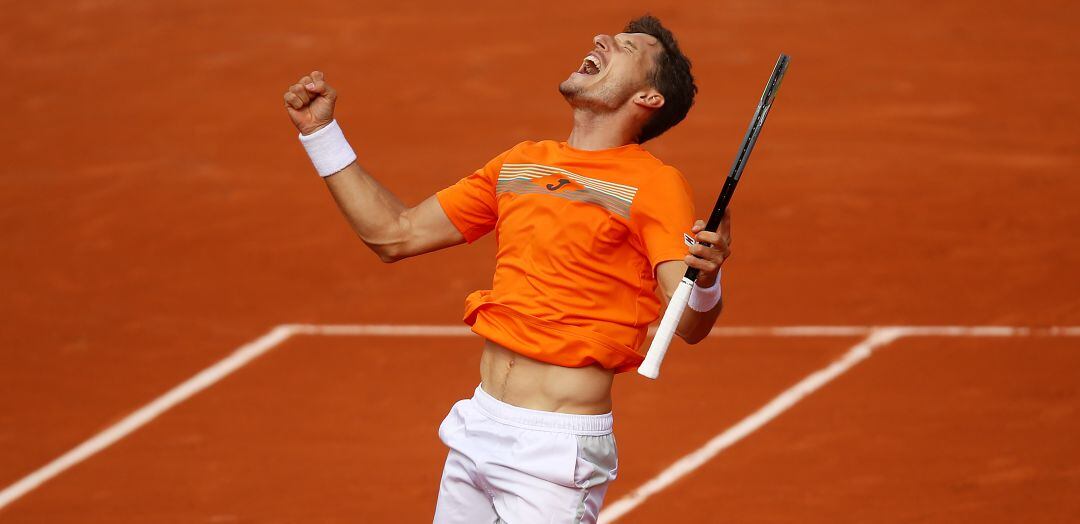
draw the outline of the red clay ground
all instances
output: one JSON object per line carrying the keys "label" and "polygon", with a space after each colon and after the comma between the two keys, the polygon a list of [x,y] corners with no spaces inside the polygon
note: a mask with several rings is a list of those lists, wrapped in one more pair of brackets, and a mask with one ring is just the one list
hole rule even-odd
{"label": "red clay ground", "polygon": [[939,339],[903,339],[879,350],[874,356],[698,471],[646,503],[619,522],[702,522],[777,523],[808,521],[842,523],[883,522],[1069,522],[1080,516],[1080,461],[1075,456],[1080,438],[1080,390],[1075,377],[1080,361],[1077,339]]}
{"label": "red clay ground", "polygon": [[[450,407],[447,391],[465,398],[475,386],[478,357],[471,339],[440,339],[424,348],[413,339],[302,337],[289,342],[105,452],[67,473],[5,511],[5,521],[177,522],[210,521],[304,522],[319,521],[414,522],[430,520],[445,452],[435,431]],[[804,375],[827,364],[852,343],[843,339],[713,340],[664,371],[667,381],[649,392],[643,378],[626,380],[616,396],[620,414],[617,431],[622,462],[615,497],[653,476],[655,472],[734,423]],[[396,385],[378,377],[398,377]]]}
{"label": "red clay ground", "polygon": [[[792,68],[735,202],[736,255],[726,269],[727,324],[1080,324],[1080,249],[1071,237],[1080,226],[1080,108],[1077,104],[1080,12],[1073,2],[958,2],[895,6],[850,1],[815,4],[704,2],[508,6],[498,2],[372,6],[326,2],[297,6],[262,2],[44,2],[6,5],[0,25],[5,125],[0,127],[0,234],[6,247],[0,255],[0,486],[8,485],[276,324],[287,322],[450,323],[458,321],[465,293],[490,283],[492,240],[386,267],[356,242],[304,158],[280,106],[282,90],[304,72],[320,67],[343,94],[338,115],[365,165],[408,201],[416,201],[453,182],[520,139],[565,137],[570,122],[554,87],[578,62],[596,32],[615,31],[631,16],[650,9],[674,28],[694,62],[702,94],[688,120],[649,148],[689,176],[700,209],[709,206],[777,52],[792,54]],[[52,500],[48,486],[0,512],[0,521],[32,507],[60,513],[86,505],[93,486],[125,481],[102,456],[55,479],[71,497]],[[999,504],[1052,521],[1075,519],[1075,496],[1039,506],[1021,490],[1004,491],[977,484],[951,499]],[[453,401],[475,374],[424,382],[434,414]],[[127,457],[160,482],[138,486],[193,499],[168,481],[168,461],[135,453]],[[716,381],[649,385],[629,380],[619,391],[641,396],[719,386]],[[612,491],[627,489],[664,461],[648,454],[632,460],[624,454],[625,475]],[[922,362],[912,358],[868,377],[858,396],[883,394],[875,379],[917,374]],[[920,413],[917,422],[964,428],[981,398],[952,412]],[[925,515],[926,521],[1010,521],[1009,512],[961,512]],[[881,521],[916,518],[887,509],[926,493],[882,490]],[[1038,392],[1064,368],[1046,362],[1016,387]],[[971,364],[961,346],[943,345],[940,368],[959,371]],[[627,444],[658,424],[643,421],[635,430],[630,411],[620,413],[620,441]],[[369,384],[326,384],[330,397],[305,399],[326,407]],[[118,454],[153,434],[167,439],[167,417],[107,453]],[[190,447],[243,452],[250,441],[217,440]],[[961,484],[969,473],[958,463],[934,474]],[[1047,497],[1073,485],[1057,477],[1036,486]],[[769,427],[737,449],[768,450]],[[837,513],[808,511],[799,521],[835,521]],[[1016,353],[1053,352],[1058,343],[1040,342]],[[329,425],[305,428],[320,439],[341,430]],[[257,485],[266,473],[248,471],[236,484]],[[833,450],[841,465],[874,463]],[[283,412],[301,412],[300,397],[284,397]],[[1072,468],[1080,461],[1074,446],[1057,459]],[[1038,442],[1039,432],[1018,432],[1014,443]],[[766,473],[773,479],[792,474],[774,463]],[[731,503],[750,509],[759,490]],[[389,491],[377,499],[388,506],[404,503]],[[913,471],[894,486],[921,486]],[[825,494],[837,508],[851,502],[841,494]],[[934,451],[921,440],[910,461]],[[323,488],[293,477],[296,490]],[[892,396],[897,411],[919,407]],[[234,420],[239,414],[224,409],[209,415]],[[702,519],[714,512],[686,503]],[[805,495],[819,483],[791,486]],[[804,372],[793,355],[789,374]],[[267,386],[288,377],[266,375]]]}

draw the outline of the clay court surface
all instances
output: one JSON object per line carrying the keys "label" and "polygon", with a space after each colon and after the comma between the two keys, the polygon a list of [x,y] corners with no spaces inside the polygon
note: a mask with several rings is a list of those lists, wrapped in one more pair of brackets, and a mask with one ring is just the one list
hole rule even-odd
{"label": "clay court surface", "polygon": [[[458,328],[465,294],[490,285],[494,239],[384,266],[355,238],[310,166],[281,107],[284,88],[317,67],[341,93],[337,116],[365,167],[409,203],[420,201],[521,140],[567,137],[570,115],[555,88],[590,50],[592,34],[618,31],[629,17],[651,10],[673,28],[693,61],[701,94],[687,121],[647,147],[687,175],[700,213],[711,206],[777,53],[791,54],[792,66],[733,205],[734,256],[724,267],[725,312],[715,335],[694,348],[677,342],[657,383],[629,373],[616,380],[615,406],[621,470],[607,497],[609,522],[1074,522],[1080,518],[1080,205],[1079,9],[1071,2],[826,3],[736,2],[509,4],[502,2],[398,3],[6,2],[0,22],[4,110],[0,141],[0,495],[0,522],[430,522],[444,450],[435,429],[454,401],[468,396],[478,380],[479,339]],[[27,489],[27,478],[253,342],[260,353]],[[661,487],[658,475],[721,438],[721,449]],[[889,330],[896,326],[999,326],[991,330]],[[320,333],[328,325],[354,326],[345,334]],[[371,333],[372,326],[421,326]]]}

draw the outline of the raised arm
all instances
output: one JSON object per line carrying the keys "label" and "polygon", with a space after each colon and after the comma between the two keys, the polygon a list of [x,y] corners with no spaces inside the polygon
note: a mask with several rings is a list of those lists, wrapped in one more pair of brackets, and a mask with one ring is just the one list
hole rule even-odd
{"label": "raised arm", "polygon": [[[689,253],[683,261],[671,261],[660,263],[657,267],[657,276],[658,286],[666,299],[670,300],[684,275],[688,265],[700,269],[695,287],[708,288],[717,283],[721,265],[731,255],[730,245],[731,241],[730,212],[725,212],[718,232],[703,231],[705,223],[699,219],[693,228],[697,242],[706,242],[713,245],[709,247],[699,244],[690,246]],[[705,338],[711,330],[724,306],[721,299],[711,310],[701,312],[687,306],[680,320],[676,333],[688,343],[695,344]]]}
{"label": "raised arm", "polygon": [[[462,243],[465,239],[448,217],[434,196],[428,198],[415,207],[409,207],[353,161],[340,170],[324,177],[327,186],[343,214],[361,240],[385,262],[391,262]],[[302,135],[310,136],[331,124],[337,93],[325,80],[323,73],[315,70],[288,88],[284,96],[285,108],[291,120]]]}
{"label": "raised arm", "polygon": [[391,262],[463,243],[465,239],[450,221],[435,196],[430,196],[415,207],[408,207],[354,162],[340,172],[325,178],[328,187],[343,214],[359,237],[385,262]]}

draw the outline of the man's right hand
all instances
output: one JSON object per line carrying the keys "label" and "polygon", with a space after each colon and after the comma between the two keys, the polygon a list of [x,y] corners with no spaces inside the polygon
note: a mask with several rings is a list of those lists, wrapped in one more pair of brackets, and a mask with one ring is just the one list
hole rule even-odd
{"label": "man's right hand", "polygon": [[336,91],[325,82],[323,73],[319,71],[314,71],[309,75],[302,77],[297,83],[290,86],[284,96],[285,108],[291,120],[302,135],[309,135],[329,124],[333,119],[333,111],[337,96]]}

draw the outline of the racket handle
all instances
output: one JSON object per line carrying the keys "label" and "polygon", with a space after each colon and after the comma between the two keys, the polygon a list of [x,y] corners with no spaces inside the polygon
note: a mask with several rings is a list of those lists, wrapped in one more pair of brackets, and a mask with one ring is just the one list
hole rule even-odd
{"label": "racket handle", "polygon": [[693,280],[683,278],[668,304],[662,319],[644,360],[638,367],[638,373],[651,379],[655,379],[659,376],[660,367],[687,305],[693,286]]}

